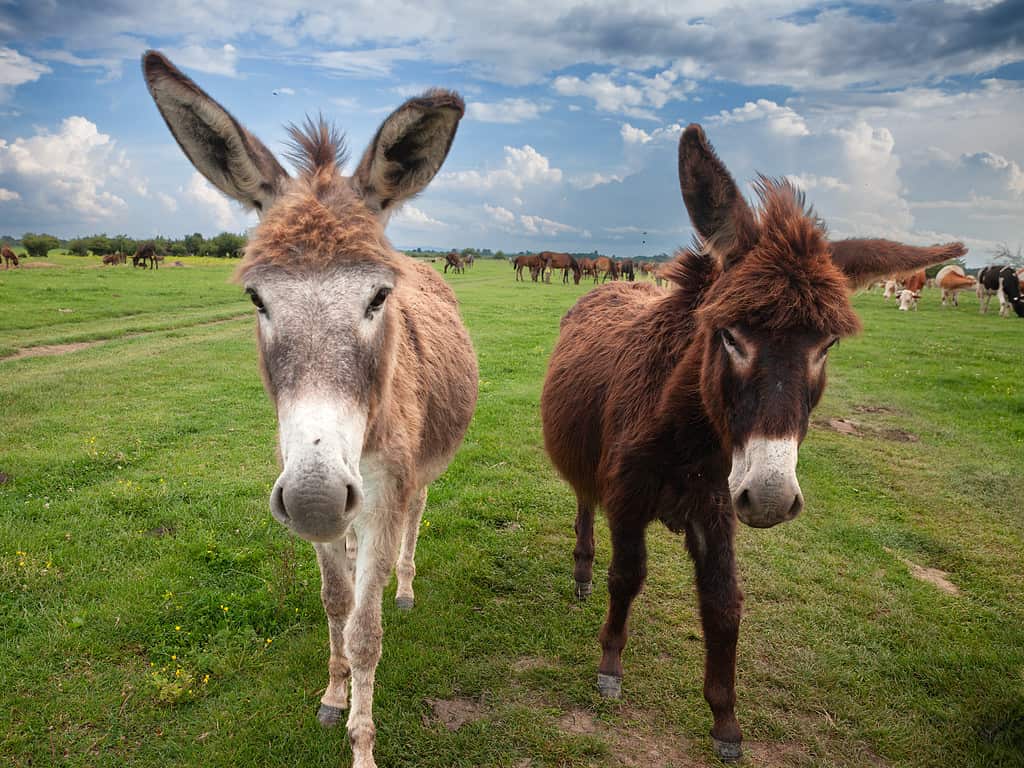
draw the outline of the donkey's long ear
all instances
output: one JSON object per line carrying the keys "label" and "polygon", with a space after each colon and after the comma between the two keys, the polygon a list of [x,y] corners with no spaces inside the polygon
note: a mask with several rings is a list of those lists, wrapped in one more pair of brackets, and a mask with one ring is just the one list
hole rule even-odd
{"label": "donkey's long ear", "polygon": [[682,195],[692,223],[707,249],[711,251],[726,270],[736,262],[757,242],[758,228],[753,214],[732,177],[708,141],[700,124],[690,124],[682,134],[679,145],[679,178]]}
{"label": "donkey's long ear", "polygon": [[225,194],[249,208],[264,211],[270,206],[288,175],[268,149],[236,121],[234,117],[178,69],[161,53],[150,50],[143,55],[142,66],[148,88],[168,127],[185,154],[200,173]]}
{"label": "donkey's long ear", "polygon": [[882,239],[848,239],[831,242],[831,255],[833,263],[845,273],[852,291],[888,275],[911,272],[929,266],[964,256],[968,250],[961,242],[955,242],[927,247],[917,247]]}
{"label": "donkey's long ear", "polygon": [[370,208],[378,212],[386,211],[395,204],[422,191],[438,171],[446,157],[465,109],[463,99],[454,92],[434,88],[418,98],[409,99],[383,122],[363,156],[353,178],[356,188]]}

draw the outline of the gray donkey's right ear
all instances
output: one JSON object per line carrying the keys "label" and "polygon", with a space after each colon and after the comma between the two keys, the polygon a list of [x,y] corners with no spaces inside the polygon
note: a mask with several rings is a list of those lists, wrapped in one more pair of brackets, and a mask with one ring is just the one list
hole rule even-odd
{"label": "gray donkey's right ear", "polygon": [[179,70],[160,52],[149,50],[142,57],[142,67],[148,88],[168,127],[183,151],[198,171],[220,190],[246,207],[261,212],[270,207],[288,174],[267,148],[218,103]]}

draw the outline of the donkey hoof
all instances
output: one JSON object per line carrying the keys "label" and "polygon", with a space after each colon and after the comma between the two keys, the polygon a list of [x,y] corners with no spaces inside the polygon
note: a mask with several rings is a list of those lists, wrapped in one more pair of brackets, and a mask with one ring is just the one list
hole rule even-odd
{"label": "donkey hoof", "polygon": [[580,582],[582,581],[575,581],[575,596],[580,601],[584,601],[592,594],[592,581]]}
{"label": "donkey hoof", "polygon": [[730,763],[738,761],[742,756],[741,742],[732,742],[722,741],[712,736],[714,745],[715,752],[719,759],[726,763]]}
{"label": "donkey hoof", "polygon": [[331,728],[341,721],[344,714],[344,710],[340,708],[321,703],[318,710],[317,717],[321,725],[326,728]]}
{"label": "donkey hoof", "polygon": [[396,596],[395,602],[396,606],[399,610],[407,611],[412,609],[414,605],[414,598],[409,596]]}
{"label": "donkey hoof", "polygon": [[598,688],[600,693],[603,698],[612,699],[619,699],[621,696],[621,676],[603,674],[598,672]]}

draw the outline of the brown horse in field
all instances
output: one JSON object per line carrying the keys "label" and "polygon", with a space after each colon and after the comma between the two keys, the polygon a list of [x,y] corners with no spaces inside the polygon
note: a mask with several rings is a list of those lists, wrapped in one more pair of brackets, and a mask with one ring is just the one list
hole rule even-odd
{"label": "brown horse in field", "polygon": [[539,273],[542,269],[542,263],[538,255],[518,255],[512,262],[514,268],[516,281],[525,280],[522,273],[524,268],[528,268],[532,281],[537,282]]}
{"label": "brown horse in field", "polygon": [[8,246],[4,245],[0,254],[2,257],[5,269],[7,269],[19,266],[19,259],[16,253]]}
{"label": "brown horse in field", "polygon": [[584,257],[577,260],[577,262],[580,268],[582,276],[595,276],[595,260],[588,257]]}
{"label": "brown horse in field", "polygon": [[546,281],[550,283],[550,275],[556,269],[561,269],[563,276],[563,284],[567,284],[569,272],[572,271],[574,283],[579,284],[581,277],[581,269],[575,258],[568,253],[550,252],[545,251],[537,255],[542,264],[542,274],[544,269],[550,270]]}
{"label": "brown horse in field", "polygon": [[133,267],[141,267],[146,268],[148,263],[150,269],[155,268],[156,258],[156,251],[154,242],[147,242],[140,244],[132,258]]}
{"label": "brown horse in field", "polygon": [[594,260],[594,282],[596,283],[603,272],[603,278],[600,282],[606,282],[610,276],[614,280],[619,280],[619,272],[617,264],[613,258],[601,256]]}
{"label": "brown horse in field", "polygon": [[351,177],[343,176],[344,148],[340,134],[322,120],[291,127],[291,156],[300,172],[293,178],[262,143],[161,54],[150,51],[142,59],[147,85],[168,127],[197,170],[230,197],[259,212],[261,220],[249,240],[237,276],[254,303],[261,373],[279,420],[279,454],[283,468],[269,499],[272,516],[314,546],[320,568],[330,641],[329,680],[318,715],[323,725],[335,725],[351,702],[347,723],[354,768],[374,768],[372,703],[375,673],[382,650],[381,601],[392,572],[397,571],[397,606],[413,607],[414,554],[428,485],[444,471],[460,443],[475,407],[478,378],[476,360],[453,293],[434,269],[394,250],[383,232],[392,208],[422,191],[443,164],[465,107],[456,93],[436,89],[405,102],[382,123]]}
{"label": "brown horse in field", "polygon": [[630,282],[635,281],[635,266],[632,259],[626,258],[620,261],[617,266],[620,275]]}
{"label": "brown horse in field", "polygon": [[445,264],[443,270],[447,274],[449,267],[452,269],[453,273],[464,273],[465,269],[465,263],[460,254],[455,251],[452,251],[445,256]]}
{"label": "brown horse in field", "polygon": [[105,265],[115,265],[123,263],[122,261],[121,254],[117,253],[110,253],[102,256],[102,263]]}
{"label": "brown horse in field", "polygon": [[796,474],[798,446],[807,433],[810,412],[824,392],[826,357],[834,342],[860,328],[848,293],[877,276],[942,262],[966,252],[960,243],[921,249],[881,240],[828,241],[821,222],[789,183],[762,178],[758,185],[760,209],[752,210],[698,125],[690,125],[680,139],[678,162],[682,197],[701,242],[694,249],[682,252],[666,271],[676,290],[662,291],[648,283],[606,285],[588,293],[564,316],[560,337],[550,361],[541,402],[545,446],[555,467],[574,489],[577,499],[575,567],[576,594],[581,599],[591,593],[595,506],[605,509],[613,553],[608,572],[609,607],[600,636],[599,690],[607,698],[620,696],[628,614],[647,574],[646,528],[656,519],[684,535],[694,563],[706,653],[704,693],[714,718],[712,734],[718,756],[729,761],[740,757],[741,730],[735,716],[735,665],[742,597],[737,582],[733,544],[736,518],[753,527],[767,527],[796,517],[804,504]]}

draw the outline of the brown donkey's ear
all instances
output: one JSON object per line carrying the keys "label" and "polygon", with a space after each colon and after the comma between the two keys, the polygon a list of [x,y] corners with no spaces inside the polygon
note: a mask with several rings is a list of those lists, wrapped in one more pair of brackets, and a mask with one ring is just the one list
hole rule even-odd
{"label": "brown donkey's ear", "polygon": [[288,178],[288,174],[264,145],[236,121],[234,117],[178,69],[161,53],[151,50],[144,54],[142,60],[143,73],[149,90],[167,125],[183,151],[198,171],[220,190],[248,208],[263,211],[269,207],[278,193],[282,181]]}
{"label": "brown donkey's ear", "polygon": [[434,89],[419,97],[408,100],[383,122],[363,156],[354,175],[354,184],[368,206],[378,212],[386,211],[395,204],[422,191],[438,171],[446,157],[465,109],[463,101],[459,95],[450,91]]}
{"label": "brown donkey's ear", "polygon": [[679,145],[679,178],[682,195],[693,225],[705,245],[719,261],[723,269],[727,269],[739,260],[757,242],[758,228],[753,214],[732,177],[709,143],[700,124],[690,124],[682,134]]}
{"label": "brown donkey's ear", "polygon": [[905,273],[964,256],[967,250],[962,243],[956,242],[926,247],[917,247],[882,239],[845,239],[830,243],[832,261],[847,277],[851,290],[855,290],[880,278],[893,274]]}

